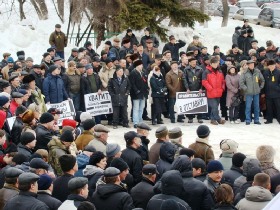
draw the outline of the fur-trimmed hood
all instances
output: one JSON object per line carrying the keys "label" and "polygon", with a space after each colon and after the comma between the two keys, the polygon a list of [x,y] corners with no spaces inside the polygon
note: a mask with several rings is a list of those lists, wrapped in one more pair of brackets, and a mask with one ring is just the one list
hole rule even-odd
{"label": "fur-trimmed hood", "polygon": [[209,144],[209,138],[208,137],[206,138],[196,138],[196,142],[198,142],[206,144],[210,147],[212,146],[210,145]]}

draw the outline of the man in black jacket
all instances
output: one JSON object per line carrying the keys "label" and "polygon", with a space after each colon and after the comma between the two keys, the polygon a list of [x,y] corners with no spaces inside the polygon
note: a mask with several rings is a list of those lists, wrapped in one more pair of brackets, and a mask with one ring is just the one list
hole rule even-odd
{"label": "man in black jacket", "polygon": [[142,122],[137,125],[137,132],[141,137],[142,144],[138,150],[139,152],[140,150],[140,154],[144,162],[149,161],[149,152],[148,145],[150,142],[150,140],[148,138],[149,133],[151,130],[150,125],[149,127],[146,123]]}
{"label": "man in black jacket", "polygon": [[52,132],[54,125],[54,119],[53,115],[47,112],[45,113],[43,113],[39,120],[40,122],[35,130],[36,134],[36,136],[38,140],[35,147],[35,150],[42,149],[44,149],[48,151],[48,147],[47,145],[50,141],[52,138],[54,134]]}
{"label": "man in black jacket", "polygon": [[185,155],[181,155],[176,159],[175,159],[172,165],[171,170],[177,170],[181,173],[183,181],[183,192],[181,196],[182,199],[189,204],[192,209],[193,210],[210,210],[214,205],[210,194],[205,184],[198,180],[194,178],[193,177],[193,172],[191,160]]}
{"label": "man in black jacket", "polygon": [[[202,93],[202,75],[203,71],[202,68],[197,65],[197,60],[194,58],[190,58],[188,61],[189,65],[186,67],[184,71],[183,70],[186,79],[186,83],[187,93],[189,93],[192,91],[199,91],[199,93]],[[188,115],[189,121],[188,119],[188,123],[193,123],[193,117],[194,119],[195,115]],[[202,118],[202,114],[197,114],[197,118],[199,123],[203,123]]]}
{"label": "man in black jacket", "polygon": [[25,107],[21,105],[17,108],[15,113],[16,117],[15,121],[12,128],[11,133],[12,142],[17,145],[20,143],[20,138],[22,131],[22,130],[24,126],[22,120],[23,113],[27,110],[26,107]]}
{"label": "man in black jacket", "polygon": [[[85,94],[96,93],[101,94],[101,81],[99,76],[98,73],[94,72],[91,64],[87,64],[85,67],[86,73],[86,75],[81,77],[81,86],[82,94],[80,95],[84,96]],[[95,116],[95,120],[96,124],[100,124],[101,122],[101,117],[99,116]],[[84,106],[83,108],[85,109]],[[84,102],[84,99],[83,100]]]}
{"label": "man in black jacket", "polygon": [[47,174],[42,174],[41,176],[40,174],[40,179],[38,181],[38,192],[37,199],[41,201],[47,205],[50,209],[51,210],[56,210],[61,206],[62,202],[52,196],[53,185],[53,181],[51,177]]}
{"label": "man in black jacket", "polygon": [[120,184],[121,183],[119,175],[121,171],[113,167],[108,167],[104,172],[104,178],[105,184],[101,184],[97,186],[97,188],[92,197],[92,201],[96,207],[96,209],[104,210],[107,209],[117,209],[132,210],[134,207],[133,202],[131,197],[126,191]]}
{"label": "man in black jacket", "polygon": [[42,91],[43,89],[42,90],[43,84],[43,79],[41,70],[41,66],[37,64],[35,64],[30,72],[30,75],[33,75],[35,79],[35,83],[38,88]]}
{"label": "man in black jacket", "polygon": [[165,51],[169,50],[171,52],[172,60],[177,61],[179,61],[179,49],[185,46],[187,44],[184,41],[180,40],[179,39],[177,43],[176,44],[176,40],[174,36],[175,35],[171,35],[170,37],[169,35],[169,40],[170,42],[165,44],[164,49],[163,47],[162,55]]}
{"label": "man in black jacket", "polygon": [[144,48],[146,48],[146,40],[151,39],[153,42],[153,47],[158,48],[159,46],[159,42],[157,38],[151,34],[149,33],[151,33],[151,29],[148,27],[144,29],[144,31],[145,35],[141,38],[141,43]]}
{"label": "man in black jacket", "polygon": [[232,158],[232,168],[231,166],[230,170],[226,170],[223,175],[223,183],[229,184],[233,189],[234,183],[234,181],[239,177],[243,175],[243,169],[242,171],[243,165],[243,161],[245,160],[246,156],[242,153],[235,153]]}
{"label": "man in black jacket", "polygon": [[146,209],[147,205],[149,201],[153,196],[154,195],[154,191],[153,191],[155,180],[156,182],[157,170],[156,165],[152,164],[148,164],[143,167],[142,172],[143,177],[141,182],[136,185],[131,191],[131,196],[133,200],[134,204],[135,207],[138,208]]}
{"label": "man in black jacket", "polygon": [[273,60],[269,60],[267,63],[268,70],[264,71],[263,75],[265,80],[265,84],[264,88],[265,92],[267,111],[266,116],[266,120],[265,124],[271,124],[276,111],[276,118],[279,124],[280,122],[280,70],[276,69],[276,62]]}
{"label": "man in black jacket", "polygon": [[124,74],[123,70],[120,66],[116,66],[116,70],[112,78],[109,80],[108,87],[109,94],[111,95],[111,99],[113,107],[113,128],[116,129],[118,124],[119,124],[119,119],[120,113],[122,119],[123,127],[129,127],[128,122],[128,115],[127,111],[128,101],[128,96],[130,93],[130,83],[128,79]]}
{"label": "man in black jacket", "polygon": [[128,131],[130,132],[125,133],[124,138],[126,142],[126,149],[123,150],[122,153],[121,157],[128,165],[130,169],[130,173],[133,177],[134,181],[134,185],[135,185],[141,181],[142,177],[142,172],[143,162],[142,158],[139,153],[138,148],[140,147],[141,143],[141,136],[137,134],[137,133],[133,131]]}
{"label": "man in black jacket", "polygon": [[150,200],[148,203],[146,210],[160,210],[161,208],[162,203],[166,200],[171,199],[175,201],[180,207],[180,210],[189,210],[191,209],[189,205],[186,202],[179,198],[183,190],[183,182],[182,177],[179,171],[173,170],[171,170],[164,173],[161,179],[161,194],[154,195]]}
{"label": "man in black jacket", "polygon": [[32,209],[33,210],[49,210],[48,206],[42,202],[36,199],[37,195],[38,188],[38,184],[37,181],[39,180],[39,176],[33,173],[27,172],[26,173],[22,173],[18,178],[19,185],[18,187],[20,191],[18,195],[10,199],[7,203],[4,208],[4,210],[11,210],[15,209],[28,210]]}
{"label": "man in black jacket", "polygon": [[137,128],[137,124],[141,122],[142,120],[143,111],[145,106],[145,102],[148,96],[148,86],[147,82],[148,78],[146,72],[143,71],[143,62],[140,60],[136,60],[133,65],[134,65],[135,69],[130,72],[129,78],[131,86],[130,95],[131,93],[131,98],[133,102],[133,120],[134,128]]}

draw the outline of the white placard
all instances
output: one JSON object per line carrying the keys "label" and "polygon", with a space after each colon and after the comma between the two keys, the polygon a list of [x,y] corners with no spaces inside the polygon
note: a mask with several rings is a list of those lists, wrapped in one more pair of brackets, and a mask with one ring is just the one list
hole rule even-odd
{"label": "white placard", "polygon": [[54,108],[55,108],[62,112],[62,114],[60,114],[60,117],[58,121],[58,126],[61,126],[62,124],[62,120],[65,119],[74,119],[76,114],[75,111],[74,107],[73,102],[72,100],[66,100],[60,103],[52,104],[47,104],[47,109]]}
{"label": "white placard", "polygon": [[93,93],[84,95],[85,105],[86,111],[90,113],[92,116],[96,116],[104,114],[109,114],[113,112],[111,100],[111,97],[108,91],[105,91],[100,94],[96,93]]}
{"label": "white placard", "polygon": [[176,102],[175,106],[177,107],[177,113],[180,114],[192,114],[207,113],[208,111],[208,106],[206,94],[205,92],[199,93],[199,91],[193,91],[188,94],[185,92],[177,92],[176,95]]}

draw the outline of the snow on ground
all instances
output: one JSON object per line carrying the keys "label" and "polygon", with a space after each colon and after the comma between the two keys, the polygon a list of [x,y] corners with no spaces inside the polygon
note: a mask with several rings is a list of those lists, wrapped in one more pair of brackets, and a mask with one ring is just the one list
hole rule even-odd
{"label": "snow on ground", "polygon": [[[30,23],[36,28],[32,30],[28,27],[20,25],[18,16],[12,15],[8,20],[8,14],[1,15],[0,23],[1,43],[0,54],[7,52],[12,52],[12,57],[16,58],[16,51],[23,49],[26,53],[26,57],[31,56],[35,61],[35,63],[39,63],[42,57],[41,56],[49,46],[48,42],[49,34],[54,30],[54,26],[59,20],[51,3],[49,3],[49,20],[38,21],[35,11],[28,5],[26,5],[31,18],[26,21]],[[253,125],[247,126],[243,123],[238,125],[234,125],[227,123],[223,125],[216,126],[210,125],[209,121],[204,122],[211,128],[210,143],[213,147],[216,159],[220,156],[219,144],[222,139],[233,139],[239,143],[239,151],[244,153],[249,156],[254,157],[256,149],[260,144],[270,144],[278,151],[280,151],[279,136],[279,124],[275,122],[269,125]],[[186,40],[187,44],[191,42],[193,34],[201,37],[202,43],[208,47],[210,53],[212,53],[214,45],[219,45],[223,53],[231,48],[231,37],[235,27],[244,24],[240,21],[229,19],[228,27],[222,28],[220,26],[223,18],[218,17],[212,17],[212,19],[208,24],[208,29],[197,24],[195,30],[188,28],[176,27],[169,27],[169,35],[173,34],[178,39]],[[265,46],[265,42],[270,39],[275,41],[276,45],[280,47],[280,40],[275,38],[279,36],[279,29],[270,28],[254,25],[252,25],[256,38],[259,42],[259,46]],[[197,123],[190,124],[184,123],[171,124],[168,119],[164,119],[165,125],[170,129],[179,125],[184,132],[183,141],[183,145],[187,146],[196,140],[196,129],[199,124]],[[119,127],[119,129],[112,130],[109,135],[109,143],[114,142],[119,143],[125,149],[125,142],[123,137],[124,133],[130,130],[135,130],[126,128]],[[151,141],[150,146],[156,141],[155,134],[155,130],[160,126],[151,126],[152,130],[149,137]],[[275,159],[276,166],[280,169],[280,153],[278,152]],[[70,44],[66,49],[66,59],[74,46]],[[67,26],[67,22],[62,25],[62,31],[66,32]],[[142,36],[143,32],[134,32],[139,39]],[[160,52],[164,45],[160,44]],[[118,36],[122,38],[125,32]],[[102,46],[97,50],[100,53]]]}

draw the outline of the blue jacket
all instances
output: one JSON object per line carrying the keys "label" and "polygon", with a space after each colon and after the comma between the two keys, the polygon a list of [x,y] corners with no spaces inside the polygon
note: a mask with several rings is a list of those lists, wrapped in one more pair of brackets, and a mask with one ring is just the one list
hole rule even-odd
{"label": "blue jacket", "polygon": [[84,177],[83,174],[83,169],[85,169],[89,162],[89,157],[86,155],[82,153],[76,156],[78,157],[76,158],[78,166],[78,171],[73,175],[76,177]]}
{"label": "blue jacket", "polygon": [[63,80],[62,80],[61,76],[55,76],[51,74],[48,74],[43,83],[43,93],[45,96],[45,101],[46,103],[50,102],[51,104],[56,103],[60,103],[68,98],[68,95],[65,89]]}

